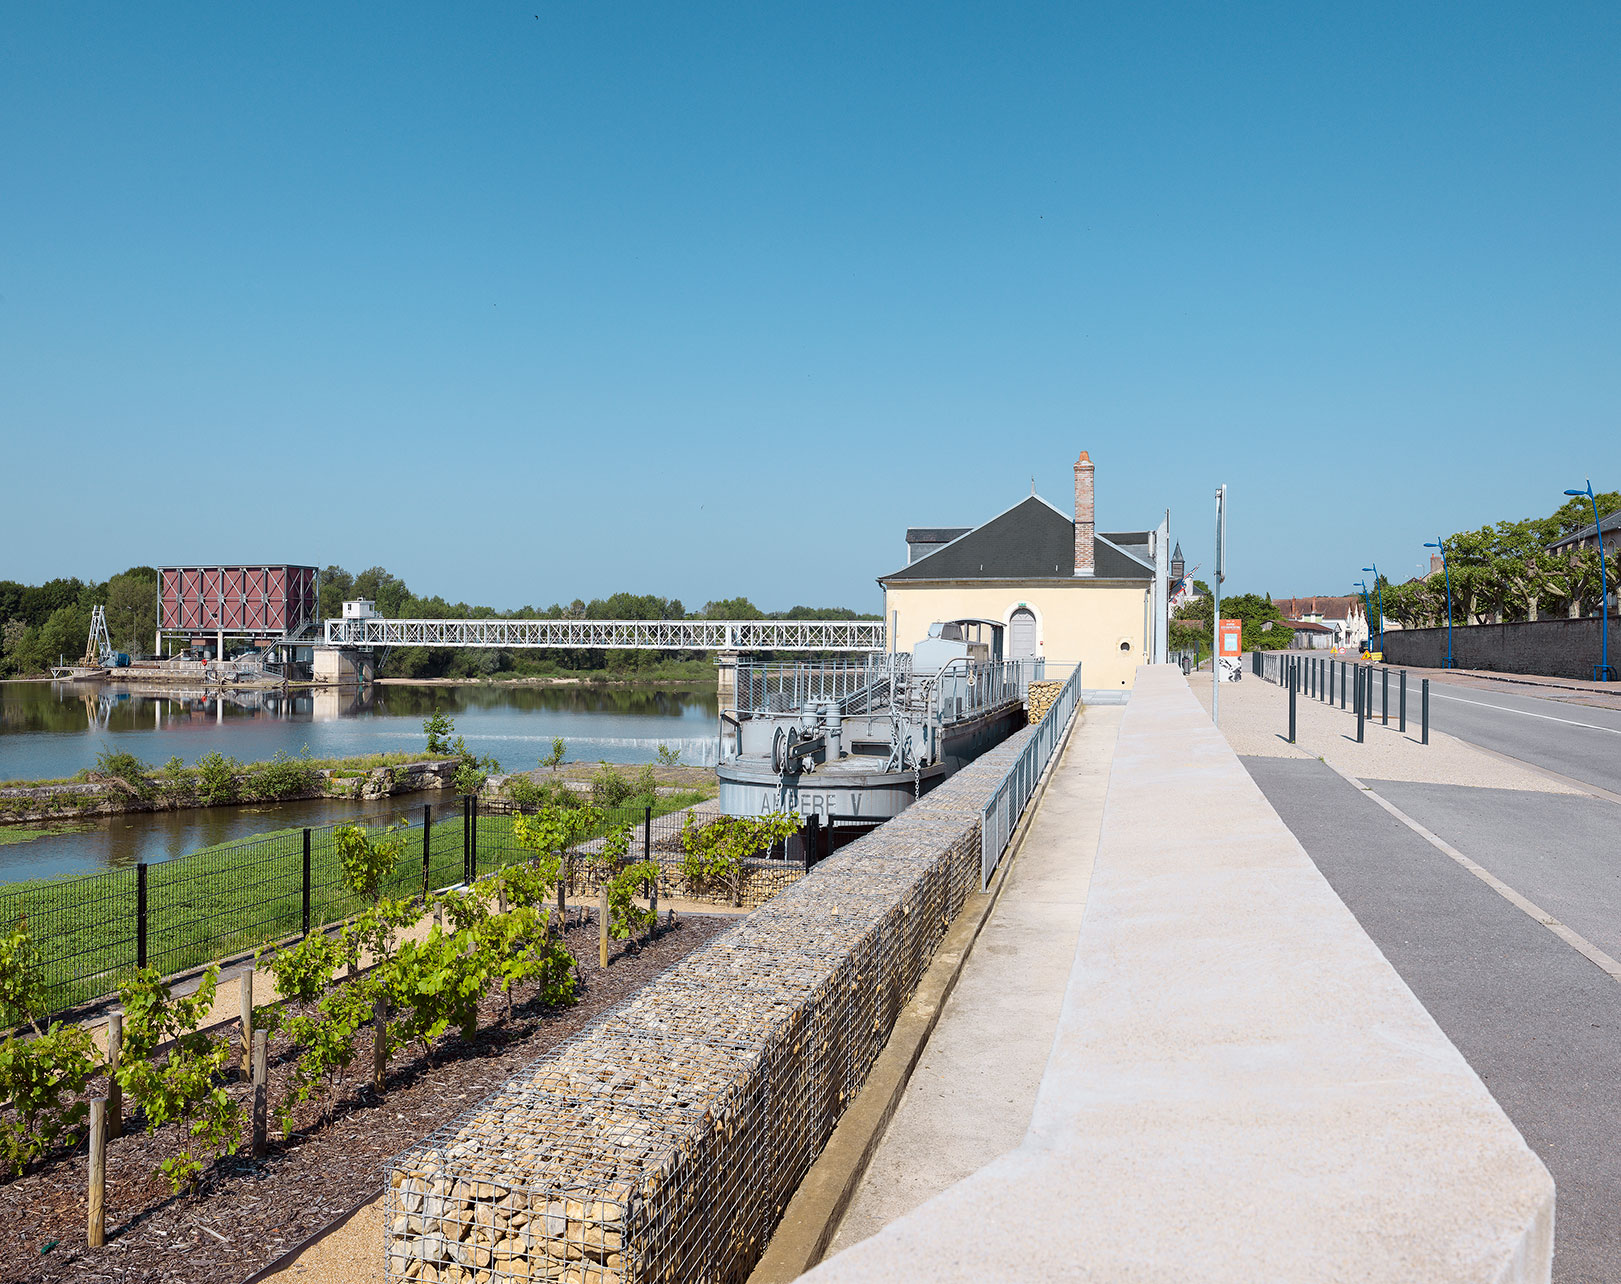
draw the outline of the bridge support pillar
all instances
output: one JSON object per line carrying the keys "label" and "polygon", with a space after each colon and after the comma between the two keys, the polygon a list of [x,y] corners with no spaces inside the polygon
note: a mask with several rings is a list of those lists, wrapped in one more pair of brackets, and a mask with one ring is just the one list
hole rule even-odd
{"label": "bridge support pillar", "polygon": [[344,647],[315,647],[313,658],[313,677],[316,684],[344,687],[360,686],[371,681],[375,673],[375,657],[373,652]]}
{"label": "bridge support pillar", "polygon": [[718,689],[719,707],[722,714],[731,713],[735,714],[737,671],[740,653],[735,651],[719,651],[717,655]]}

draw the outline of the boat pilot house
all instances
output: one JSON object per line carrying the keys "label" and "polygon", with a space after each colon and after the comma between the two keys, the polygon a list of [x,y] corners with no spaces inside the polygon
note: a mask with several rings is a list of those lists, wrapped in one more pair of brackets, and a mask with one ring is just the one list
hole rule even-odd
{"label": "boat pilot house", "polygon": [[1002,623],[1006,659],[1045,659],[1047,677],[1064,678],[1076,662],[1082,664],[1082,688],[1092,693],[1130,689],[1137,665],[1159,658],[1164,644],[1168,529],[1119,533],[1096,532],[1094,514],[1094,465],[1083,451],[1074,466],[1074,512],[1065,512],[1034,493],[977,527],[917,527],[907,531],[908,563],[878,580],[886,593],[886,617],[893,622],[895,648],[905,651],[927,637],[933,622],[976,619]]}

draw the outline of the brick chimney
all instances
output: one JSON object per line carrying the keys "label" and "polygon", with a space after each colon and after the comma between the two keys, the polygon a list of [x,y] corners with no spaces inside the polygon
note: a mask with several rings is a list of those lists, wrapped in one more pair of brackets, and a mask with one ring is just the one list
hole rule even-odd
{"label": "brick chimney", "polygon": [[1083,450],[1074,466],[1075,493],[1074,506],[1074,538],[1075,542],[1074,573],[1075,577],[1091,577],[1094,573],[1094,538],[1095,528],[1094,467],[1087,452]]}
{"label": "brick chimney", "polygon": [[1432,554],[1430,558],[1430,575],[1442,573],[1444,568],[1443,558],[1438,554]]}

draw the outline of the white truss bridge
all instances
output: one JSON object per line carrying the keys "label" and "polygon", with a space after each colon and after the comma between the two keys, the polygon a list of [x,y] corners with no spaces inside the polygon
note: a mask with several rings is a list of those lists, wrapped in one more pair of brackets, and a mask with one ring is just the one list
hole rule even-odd
{"label": "white truss bridge", "polygon": [[494,619],[392,619],[372,618],[326,620],[326,644],[349,647],[566,648],[739,651],[879,652],[886,648],[886,633],[883,621],[662,620]]}

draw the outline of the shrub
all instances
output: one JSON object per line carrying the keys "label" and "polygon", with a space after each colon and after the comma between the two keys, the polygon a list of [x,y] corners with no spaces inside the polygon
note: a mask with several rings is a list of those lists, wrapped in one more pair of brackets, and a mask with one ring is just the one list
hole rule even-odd
{"label": "shrub", "polygon": [[253,798],[268,800],[281,799],[313,792],[319,782],[321,773],[308,762],[309,751],[306,745],[297,758],[281,750],[276,751],[271,761],[259,765],[248,774],[248,791]]}
{"label": "shrub", "polygon": [[37,1018],[43,1013],[45,1002],[45,981],[42,957],[29,932],[26,919],[22,919],[0,939],[0,1028],[9,1028],[28,1022],[38,1034]]}
{"label": "shrub", "polygon": [[661,743],[657,746],[656,757],[657,764],[664,767],[673,767],[678,766],[682,755],[680,750],[673,750]]}
{"label": "shrub", "polygon": [[211,751],[198,759],[196,767],[198,800],[208,806],[225,804],[237,801],[239,794],[238,780],[241,764],[233,758],[225,756],[216,751]]}
{"label": "shrub", "polygon": [[435,756],[447,756],[451,754],[452,748],[449,738],[454,730],[454,722],[437,711],[423,721],[423,730],[427,738],[426,753]]}
{"label": "shrub", "polygon": [[566,743],[562,737],[553,737],[551,744],[551,751],[547,756],[538,760],[540,766],[551,768],[554,773],[563,761],[566,753]]}
{"label": "shrub", "polygon": [[173,806],[192,800],[196,792],[196,787],[191,773],[178,756],[172,756],[164,765],[159,775],[156,786],[163,799]]}
{"label": "shrub", "polygon": [[592,776],[590,796],[593,804],[604,809],[620,807],[636,794],[636,788],[625,775],[604,760]]}
{"label": "shrub", "polygon": [[775,813],[758,817],[722,816],[700,827],[689,814],[682,832],[683,856],[682,873],[688,887],[699,894],[722,890],[729,893],[734,904],[740,903],[749,872],[744,862],[798,831],[801,823],[799,815],[791,813]]}
{"label": "shrub", "polygon": [[10,1113],[0,1117],[0,1164],[13,1173],[21,1173],[28,1163],[43,1157],[56,1145],[76,1146],[83,1139],[88,1106],[79,1097],[98,1068],[95,1048],[88,1031],[77,1025],[52,1024],[46,1032],[27,1039],[11,1033],[0,1044],[0,1100],[9,1104]]}
{"label": "shrub", "polygon": [[131,753],[104,750],[98,754],[96,762],[96,773],[105,779],[121,784],[133,795],[143,798],[150,796],[153,790],[153,783],[147,774],[147,766]]}

